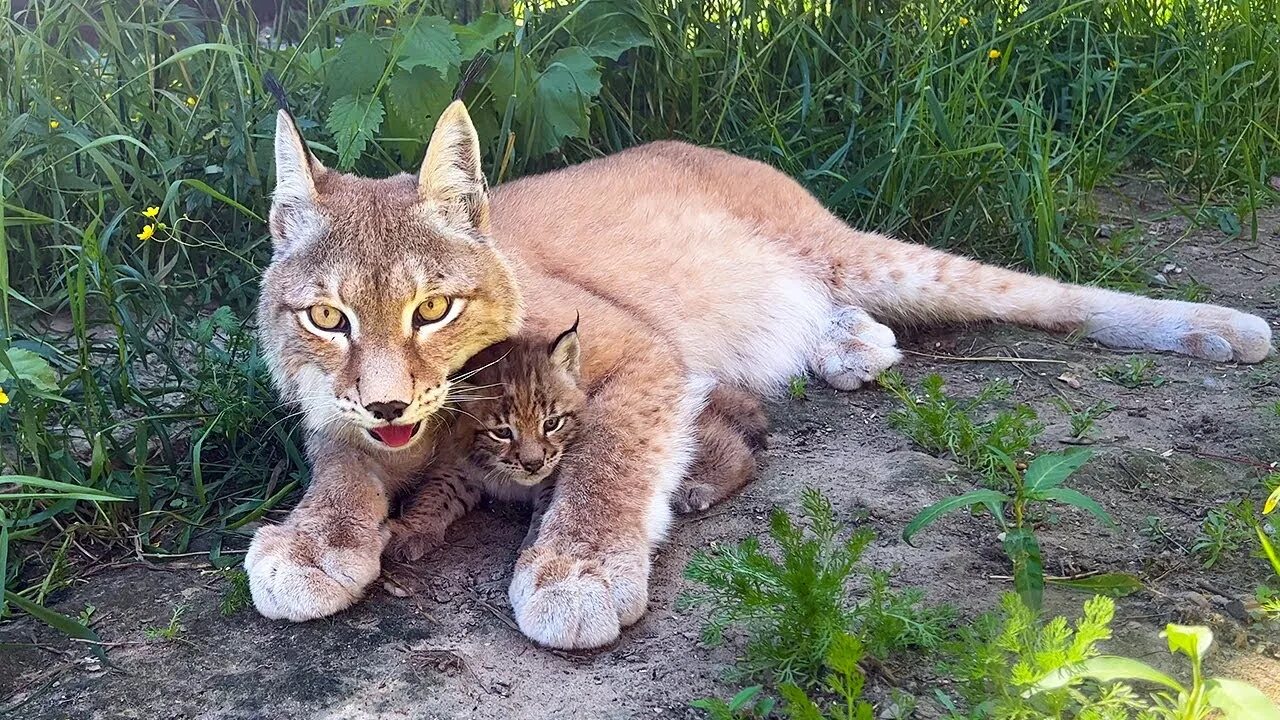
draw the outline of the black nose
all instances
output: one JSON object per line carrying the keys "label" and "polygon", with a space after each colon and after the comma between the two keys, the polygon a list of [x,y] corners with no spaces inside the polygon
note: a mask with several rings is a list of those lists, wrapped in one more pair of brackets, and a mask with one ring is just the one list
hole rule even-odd
{"label": "black nose", "polygon": [[375,402],[366,404],[365,408],[377,419],[389,422],[396,420],[402,415],[408,404],[401,401],[392,401],[388,402]]}
{"label": "black nose", "polygon": [[523,461],[522,459],[521,464],[526,471],[531,473],[539,471],[543,468],[544,464],[543,460],[529,461]]}

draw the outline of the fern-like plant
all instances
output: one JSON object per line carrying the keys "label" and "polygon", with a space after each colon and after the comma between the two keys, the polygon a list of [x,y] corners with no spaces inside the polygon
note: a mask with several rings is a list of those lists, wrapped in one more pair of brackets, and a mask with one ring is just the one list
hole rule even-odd
{"label": "fern-like plant", "polygon": [[[682,606],[707,608],[709,617],[703,633],[706,642],[719,642],[729,627],[741,628],[748,637],[741,665],[745,675],[812,688],[822,683],[829,654],[836,639],[849,634],[862,638],[879,657],[903,647],[936,648],[943,644],[952,615],[948,609],[923,607],[921,593],[914,591],[896,592],[888,588],[888,576],[862,568],[859,560],[874,535],[866,529],[846,533],[835,517],[830,501],[811,488],[802,495],[802,517],[797,521],[780,509],[772,514],[768,536],[777,552],[767,552],[756,537],[734,545],[695,554],[684,574],[700,586],[682,596]],[[848,585],[856,574],[869,577],[870,592],[860,603],[849,598]]]}

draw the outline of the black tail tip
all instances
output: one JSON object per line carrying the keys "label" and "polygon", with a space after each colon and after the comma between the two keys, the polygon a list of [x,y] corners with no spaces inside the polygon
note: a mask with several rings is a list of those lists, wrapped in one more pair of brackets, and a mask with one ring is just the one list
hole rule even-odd
{"label": "black tail tip", "polygon": [[287,97],[285,91],[273,73],[269,71],[263,74],[262,80],[264,88],[268,91],[275,100],[279,109],[288,112],[289,110]]}

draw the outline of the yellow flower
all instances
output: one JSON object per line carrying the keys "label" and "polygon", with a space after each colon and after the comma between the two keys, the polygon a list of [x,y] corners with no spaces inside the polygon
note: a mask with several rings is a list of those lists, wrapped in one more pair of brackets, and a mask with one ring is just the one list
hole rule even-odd
{"label": "yellow flower", "polygon": [[970,21],[967,17],[962,16],[958,18],[959,25],[963,27],[968,25]]}
{"label": "yellow flower", "polygon": [[191,95],[186,98],[186,104],[190,107],[194,108],[197,104],[197,99]]}
{"label": "yellow flower", "polygon": [[988,58],[994,60],[1000,58],[1002,54],[1000,50],[996,49],[992,49],[987,54]]}
{"label": "yellow flower", "polygon": [[141,232],[137,234],[137,238],[144,241],[148,240],[153,237],[155,230],[154,225],[149,224],[144,226]]}
{"label": "yellow flower", "polygon": [[10,403],[10,398],[4,390],[3,388],[0,388],[0,405],[4,405]]}
{"label": "yellow flower", "polygon": [[60,127],[60,122],[57,120],[49,120],[49,128],[54,131]]}
{"label": "yellow flower", "polygon": [[1264,514],[1269,514],[1275,510],[1278,504],[1280,504],[1280,487],[1277,487],[1271,494],[1265,502],[1263,510]]}
{"label": "yellow flower", "polygon": [[160,210],[158,206],[149,206],[142,213],[145,217],[150,218],[156,218]]}

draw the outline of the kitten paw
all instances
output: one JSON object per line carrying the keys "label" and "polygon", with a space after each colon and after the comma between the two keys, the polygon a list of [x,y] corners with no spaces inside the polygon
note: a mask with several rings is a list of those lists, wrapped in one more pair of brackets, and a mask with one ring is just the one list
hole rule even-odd
{"label": "kitten paw", "polygon": [[620,557],[603,561],[573,557],[545,547],[534,546],[522,552],[508,593],[518,626],[525,635],[541,645],[568,650],[598,648],[618,639],[622,628],[638,620],[647,606],[647,564],[639,569],[631,567]]}
{"label": "kitten paw", "polygon": [[679,488],[672,499],[672,507],[678,514],[687,514],[705,511],[715,503],[719,490],[714,486],[703,483],[690,483]]}
{"label": "kitten paw", "polygon": [[264,526],[256,532],[245,558],[245,566],[255,607],[264,617],[298,622],[329,616],[349,607],[361,598],[366,587],[378,577],[380,570],[380,555],[386,538],[378,531],[368,532],[367,537],[351,538],[339,548],[317,533],[308,532],[290,524]]}
{"label": "kitten paw", "polygon": [[419,528],[411,527],[397,520],[387,520],[387,526],[390,532],[390,538],[384,551],[384,555],[397,562],[408,563],[416,562],[430,552],[444,544],[444,532],[435,528]]}

